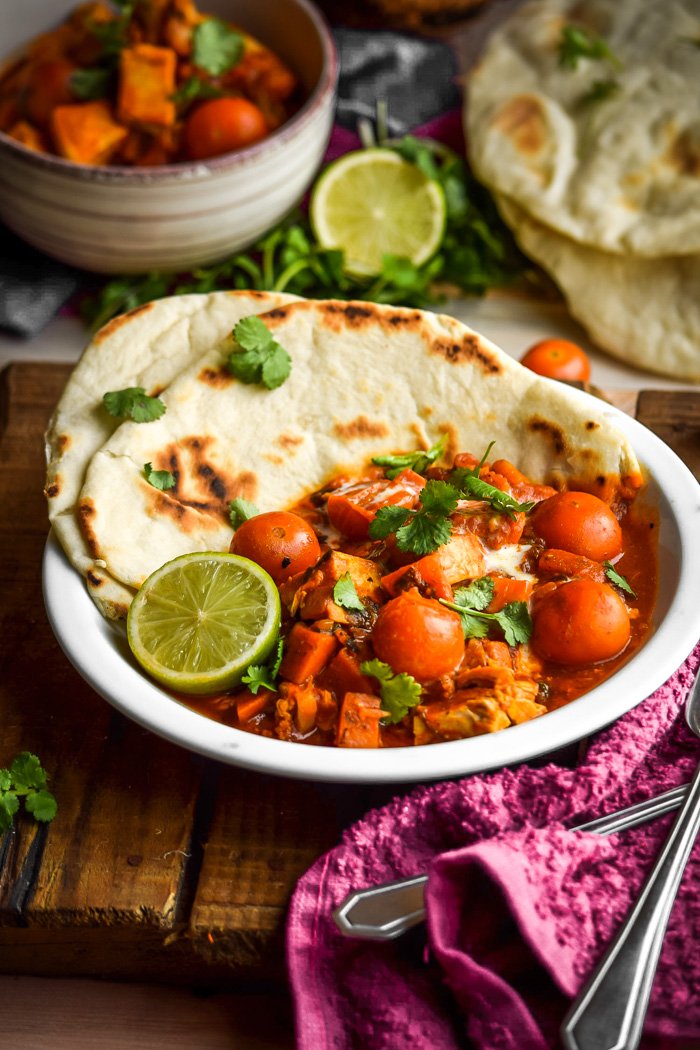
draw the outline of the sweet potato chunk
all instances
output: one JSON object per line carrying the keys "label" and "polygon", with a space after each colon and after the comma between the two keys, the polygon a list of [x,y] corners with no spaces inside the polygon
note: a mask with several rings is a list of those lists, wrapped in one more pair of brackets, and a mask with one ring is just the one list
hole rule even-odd
{"label": "sweet potato chunk", "polygon": [[380,574],[376,562],[337,551],[330,551],[322,557],[314,568],[293,578],[281,587],[282,599],[290,606],[290,611],[299,615],[303,619],[317,620],[327,618],[340,623],[354,622],[356,616],[335,603],[333,593],[334,586],[344,575],[349,574],[360,599],[377,600],[379,594]]}
{"label": "sweet potato chunk", "polygon": [[125,123],[133,123],[166,126],[173,125],[176,115],[176,107],[171,98],[175,90],[176,56],[171,49],[145,44],[140,44],[130,48],[126,48],[121,52],[118,109],[119,118]]}
{"label": "sweet potato chunk", "polygon": [[380,747],[379,723],[384,714],[381,708],[381,701],[378,696],[367,694],[350,692],[345,695],[339,714],[336,744],[340,747],[375,748]]}
{"label": "sweet potato chunk", "polygon": [[108,104],[102,100],[56,107],[52,115],[52,131],[57,150],[60,155],[74,162],[95,165],[107,163],[127,135],[127,129],[113,119]]}

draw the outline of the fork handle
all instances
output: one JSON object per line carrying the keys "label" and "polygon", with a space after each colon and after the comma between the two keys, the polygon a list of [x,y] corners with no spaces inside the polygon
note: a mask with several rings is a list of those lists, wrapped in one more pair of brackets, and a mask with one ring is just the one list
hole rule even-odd
{"label": "fork handle", "polygon": [[656,968],[671,910],[684,869],[700,826],[700,766],[698,766],[683,805],[670,831],[660,855],[645,883],[636,903],[606,954],[575,1002],[562,1027],[562,1038],[567,1050],[635,1050],[640,1039]]}

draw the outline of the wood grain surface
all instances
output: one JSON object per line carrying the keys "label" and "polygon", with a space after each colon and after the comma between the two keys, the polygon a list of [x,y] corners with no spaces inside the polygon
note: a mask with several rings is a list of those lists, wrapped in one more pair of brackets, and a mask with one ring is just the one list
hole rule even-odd
{"label": "wood grain surface", "polygon": [[[242,987],[283,981],[283,932],[286,907],[296,880],[317,857],[337,841],[343,827],[405,787],[372,788],[291,781],[223,766],[194,756],[129,722],[100,699],[73,669],[57,645],[45,615],[41,595],[41,559],[48,528],[43,493],[43,432],[70,370],[68,365],[12,364],[0,376],[0,568],[3,595],[0,643],[0,768],[22,749],[40,755],[59,803],[58,817],[47,827],[22,818],[0,843],[0,973],[160,981],[190,985],[199,982],[230,984],[233,975]],[[700,478],[700,393],[643,391],[636,401],[637,416],[673,446]],[[629,394],[616,398],[635,408]]]}

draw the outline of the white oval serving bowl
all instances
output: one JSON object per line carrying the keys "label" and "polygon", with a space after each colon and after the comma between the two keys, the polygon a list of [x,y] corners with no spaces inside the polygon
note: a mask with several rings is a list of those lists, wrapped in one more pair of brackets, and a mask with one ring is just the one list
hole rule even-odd
{"label": "white oval serving bowl", "polygon": [[[280,55],[298,76],[306,93],[306,102],[291,119],[259,143],[206,161],[179,163],[148,168],[83,165],[30,150],[0,131],[0,216],[13,231],[48,255],[82,268],[105,273],[185,270],[219,260],[251,243],[298,204],[321,163],[333,124],[338,57],[326,21],[309,0],[200,0],[201,11],[236,21]],[[57,22],[77,4],[76,0],[27,5],[16,0],[4,0],[0,17],[0,42],[17,55],[20,45]]]}
{"label": "white oval serving bowl", "polygon": [[[336,782],[376,783],[426,780],[463,775],[524,761],[571,743],[611,723],[647,697],[668,678],[690,652],[700,633],[700,609],[697,598],[700,581],[700,486],[681,460],[652,432],[612,406],[605,411],[629,439],[650,477],[644,499],[651,502],[659,517],[659,591],[653,618],[653,629],[643,647],[608,680],[566,706],[540,718],[491,734],[452,742],[394,749],[343,749],[294,743],[261,737],[211,721],[168,695],[142,673],[129,651],[124,632],[117,630],[98,613],[79,574],[73,569],[53,536],[46,545],[43,567],[44,597],[50,623],[67,657],[91,686],[118,710],[155,733],[193,751],[230,764],[290,777]],[[576,396],[586,399],[591,395],[575,392]]]}

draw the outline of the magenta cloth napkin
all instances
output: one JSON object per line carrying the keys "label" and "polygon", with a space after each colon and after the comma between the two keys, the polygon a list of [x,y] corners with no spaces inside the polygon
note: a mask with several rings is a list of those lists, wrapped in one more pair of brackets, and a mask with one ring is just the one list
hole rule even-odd
{"label": "magenta cloth napkin", "polygon": [[[346,831],[339,846],[318,860],[300,881],[291,902],[287,934],[288,969],[295,1002],[299,1050],[453,1050],[467,1046],[484,1050],[544,1050],[558,1046],[558,1030],[569,1003],[614,935],[652,864],[670,824],[671,816],[607,838],[564,829],[563,824],[578,816],[589,820],[688,781],[700,757],[700,745],[685,725],[682,706],[700,662],[700,644],[664,686],[595,739],[582,765],[572,770],[551,764],[538,768],[527,766],[421,787],[371,813]],[[642,1047],[700,1047],[700,846],[691,857],[671,919],[653,991]],[[427,871],[430,875],[427,891],[428,947],[424,952],[415,932],[395,942],[377,943],[346,939],[337,932],[330,914],[350,890]]]}

